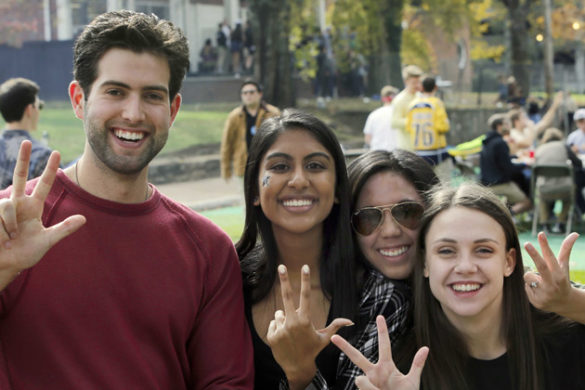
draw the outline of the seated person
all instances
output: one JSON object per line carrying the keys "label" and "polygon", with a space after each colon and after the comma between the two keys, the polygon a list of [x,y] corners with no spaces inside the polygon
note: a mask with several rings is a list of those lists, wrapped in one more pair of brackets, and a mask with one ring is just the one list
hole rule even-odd
{"label": "seated person", "polygon": [[212,73],[216,67],[217,55],[216,49],[212,45],[211,39],[207,39],[203,47],[200,52],[199,73]]}
{"label": "seated person", "polygon": [[518,164],[512,163],[508,145],[504,140],[503,135],[509,131],[509,122],[505,114],[494,114],[489,118],[488,123],[492,130],[486,134],[480,156],[480,177],[481,183],[491,188],[496,195],[505,197],[510,205],[511,212],[515,214],[527,211],[533,206],[529,196],[511,179],[515,176],[522,173],[528,165],[522,163]]}
{"label": "seated person", "polygon": [[[536,185],[539,195],[539,224],[546,225],[546,229],[554,233],[564,232],[570,205],[570,192],[573,187],[574,178],[564,177],[556,177],[552,178],[540,177],[536,180]],[[541,143],[535,151],[535,165],[564,165],[569,159],[575,170],[582,170],[582,162],[566,144],[565,145],[563,134],[559,129],[553,128],[548,128],[544,134]],[[562,200],[562,210],[558,217],[556,225],[552,227],[548,224],[551,210],[554,205],[554,200],[550,202],[550,199],[558,199]],[[584,196],[577,191],[582,200]]]}

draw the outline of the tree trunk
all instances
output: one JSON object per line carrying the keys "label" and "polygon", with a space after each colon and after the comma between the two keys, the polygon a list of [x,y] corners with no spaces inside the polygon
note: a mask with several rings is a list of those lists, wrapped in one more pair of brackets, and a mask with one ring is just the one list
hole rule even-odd
{"label": "tree trunk", "polygon": [[256,42],[258,65],[256,71],[256,77],[264,87],[264,99],[268,102],[281,108],[294,106],[296,102],[293,85],[291,55],[288,49],[290,30],[289,18],[290,10],[286,0],[250,0],[251,17],[258,33]]}
{"label": "tree trunk", "polygon": [[530,67],[531,63],[529,51],[529,35],[526,17],[528,13],[530,0],[515,0],[507,2],[509,17],[510,45],[512,73],[516,79],[521,89],[523,97],[527,97],[530,92]]}
{"label": "tree trunk", "polygon": [[404,84],[402,79],[401,70],[402,67],[400,53],[401,49],[402,31],[402,13],[404,5],[404,0],[387,0],[383,7],[384,23],[389,60],[388,73],[389,71],[390,84],[399,88],[403,88]]}
{"label": "tree trunk", "polygon": [[390,56],[385,37],[380,37],[379,44],[379,51],[370,55],[369,60],[370,68],[368,74],[368,94],[378,94],[383,86],[388,85],[392,85],[390,77]]}

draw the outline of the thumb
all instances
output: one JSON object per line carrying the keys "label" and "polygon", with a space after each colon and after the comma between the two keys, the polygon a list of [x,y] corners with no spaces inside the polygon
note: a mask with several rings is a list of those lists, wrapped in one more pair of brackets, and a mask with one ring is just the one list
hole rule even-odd
{"label": "thumb", "polygon": [[48,235],[49,246],[51,247],[58,243],[59,241],[78,230],[82,226],[86,223],[86,219],[83,215],[74,215],[65,219],[65,220],[46,229],[47,237]]}
{"label": "thumb", "polygon": [[335,318],[327,327],[317,331],[320,335],[320,337],[325,339],[328,343],[330,341],[331,337],[339,331],[343,327],[348,326],[352,326],[355,324],[351,320],[344,318]]}

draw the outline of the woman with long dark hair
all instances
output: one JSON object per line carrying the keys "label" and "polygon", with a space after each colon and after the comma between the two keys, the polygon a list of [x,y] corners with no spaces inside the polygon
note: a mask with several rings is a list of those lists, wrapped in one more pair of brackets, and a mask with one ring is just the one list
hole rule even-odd
{"label": "woman with long dark hair", "polygon": [[[562,245],[558,264],[542,232],[539,236],[542,256],[528,243],[526,248],[542,272],[525,274],[518,235],[511,215],[506,207],[488,188],[469,182],[457,188],[441,188],[436,191],[422,221],[418,242],[420,254],[414,268],[415,314],[414,320],[416,345],[429,347],[430,351],[422,376],[422,388],[427,389],[585,389],[585,326],[572,322],[553,313],[541,311],[530,305],[529,298],[535,303],[539,289],[547,289],[556,283],[549,272],[556,266],[567,264],[572,246],[577,238],[576,234],[569,235]],[[418,379],[424,359],[415,358],[415,374],[405,377],[396,370],[389,352],[387,336],[381,332],[385,348],[381,350],[381,361],[373,365],[335,335],[332,340],[365,370],[366,376],[359,379],[365,388],[389,389],[392,383],[394,390],[418,388]],[[572,318],[582,321],[582,313]],[[563,298],[570,303],[570,293]],[[566,306],[557,302],[556,309]],[[568,274],[563,284],[569,285]]]}

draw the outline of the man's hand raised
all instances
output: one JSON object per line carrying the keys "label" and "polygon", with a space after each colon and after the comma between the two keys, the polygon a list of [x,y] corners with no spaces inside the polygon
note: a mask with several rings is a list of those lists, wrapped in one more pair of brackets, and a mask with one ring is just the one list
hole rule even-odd
{"label": "man's hand raised", "polygon": [[85,217],[78,215],[71,216],[59,223],[49,227],[43,226],[42,217],[44,203],[51,189],[59,167],[60,155],[55,151],[51,154],[46,167],[31,195],[26,195],[25,191],[32,146],[31,141],[22,141],[13,178],[13,185],[10,198],[0,199],[0,291],[4,289],[20,272],[37,264],[49,249],[62,239],[75,231],[85,223]]}

